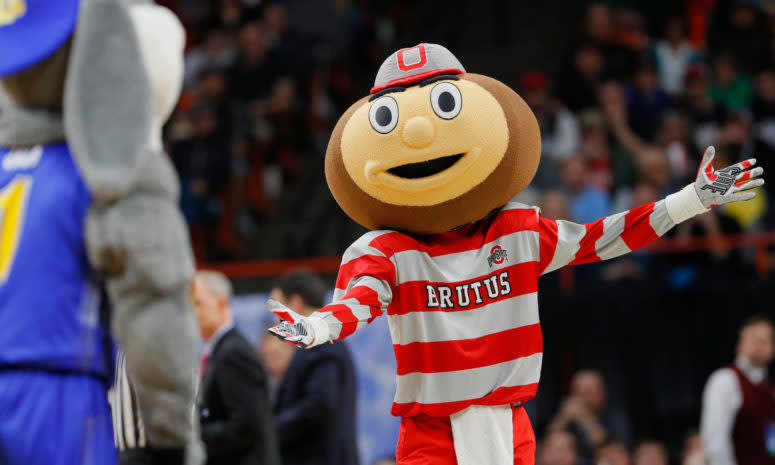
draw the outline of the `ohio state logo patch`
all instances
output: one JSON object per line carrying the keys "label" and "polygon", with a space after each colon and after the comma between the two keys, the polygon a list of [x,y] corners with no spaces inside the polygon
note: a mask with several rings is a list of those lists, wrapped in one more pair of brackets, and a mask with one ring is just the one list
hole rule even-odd
{"label": "ohio state logo patch", "polygon": [[503,250],[498,244],[491,249],[490,254],[487,260],[490,267],[494,264],[499,265],[503,263],[504,261],[508,260],[507,256],[507,252],[504,248]]}

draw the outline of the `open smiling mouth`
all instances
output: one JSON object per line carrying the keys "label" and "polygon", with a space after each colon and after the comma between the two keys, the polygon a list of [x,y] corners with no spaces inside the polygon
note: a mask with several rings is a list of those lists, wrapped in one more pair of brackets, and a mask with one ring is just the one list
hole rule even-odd
{"label": "open smiling mouth", "polygon": [[463,153],[447,156],[421,162],[402,165],[390,169],[387,171],[394,175],[402,178],[413,179],[428,177],[441,172],[451,167],[463,157]]}

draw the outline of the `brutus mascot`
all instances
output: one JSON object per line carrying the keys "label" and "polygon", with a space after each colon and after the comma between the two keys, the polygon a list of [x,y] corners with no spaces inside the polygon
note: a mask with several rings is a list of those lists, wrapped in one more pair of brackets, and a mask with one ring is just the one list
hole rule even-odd
{"label": "brutus mascot", "polygon": [[510,200],[530,183],[540,160],[539,126],[525,102],[505,85],[489,77],[468,73],[448,49],[436,44],[423,44],[394,53],[382,64],[370,95],[346,110],[334,130],[326,153],[326,176],[334,197],[350,217],[371,230],[344,252],[333,302],[305,318],[271,300],[267,306],[283,320],[269,331],[304,348],[340,340],[387,312],[397,365],[397,390],[391,413],[402,417],[396,458],[400,465],[502,465],[534,463],[535,439],[522,403],[535,396],[541,371],[542,341],[537,300],[538,277],[560,267],[614,258],[649,243],[680,222],[715,205],[753,198],[754,192],[741,192],[763,184],[761,168],[748,169],[756,162],[752,159],[719,171],[712,170],[713,147],[706,151],[696,181],[664,199],[584,225],[543,217],[540,210]]}
{"label": "brutus mascot", "polygon": [[182,75],[183,29],[171,12],[148,1],[104,0],[1,0],[0,5],[0,329],[0,463],[12,465],[65,464],[110,464],[116,461],[106,389],[110,385],[113,354],[109,327],[126,356],[126,367],[134,384],[144,428],[143,441],[148,447],[135,456],[137,463],[182,464],[186,446],[193,438],[193,406],[197,340],[187,290],[194,268],[184,222],[177,208],[178,185],[173,168],[162,151],[161,128],[177,100]]}

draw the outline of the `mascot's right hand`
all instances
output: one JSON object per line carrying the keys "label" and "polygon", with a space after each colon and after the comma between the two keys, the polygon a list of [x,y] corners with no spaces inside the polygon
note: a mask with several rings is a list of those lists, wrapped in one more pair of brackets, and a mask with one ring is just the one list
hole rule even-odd
{"label": "mascot's right hand", "polygon": [[269,333],[274,335],[287,342],[303,348],[309,347],[316,342],[314,329],[308,318],[301,315],[282,304],[274,300],[270,299],[266,303],[267,308],[273,313],[280,318],[280,323],[268,329]]}

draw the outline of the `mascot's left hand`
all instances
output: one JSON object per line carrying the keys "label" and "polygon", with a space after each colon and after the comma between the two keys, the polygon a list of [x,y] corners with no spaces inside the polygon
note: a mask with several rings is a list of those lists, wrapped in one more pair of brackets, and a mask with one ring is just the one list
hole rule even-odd
{"label": "mascot's left hand", "polygon": [[268,329],[269,333],[274,335],[285,341],[303,348],[309,347],[315,343],[315,332],[311,323],[308,318],[299,314],[282,304],[274,300],[270,299],[266,303],[267,308],[273,313],[281,319],[280,323]]}
{"label": "mascot's left hand", "polygon": [[750,159],[719,170],[714,170],[712,163],[715,153],[715,147],[711,146],[706,149],[701,162],[695,182],[692,184],[702,205],[706,208],[737,201],[744,201],[752,199],[757,195],[753,192],[745,192],[764,185],[764,179],[753,179],[763,174],[763,168],[759,167],[751,169],[756,163],[756,159]]}

